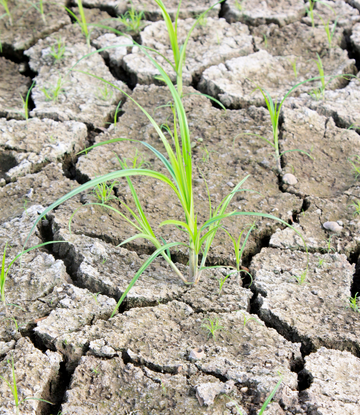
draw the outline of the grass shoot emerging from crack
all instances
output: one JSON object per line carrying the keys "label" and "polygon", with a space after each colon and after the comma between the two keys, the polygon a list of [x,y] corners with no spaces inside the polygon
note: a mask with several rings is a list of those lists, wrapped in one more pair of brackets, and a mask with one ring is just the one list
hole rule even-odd
{"label": "grass shoot emerging from crack", "polygon": [[358,297],[358,291],[353,298],[351,295],[348,299],[349,303],[347,306],[347,308],[351,308],[354,311],[358,313],[360,313],[360,309],[358,303],[359,298]]}
{"label": "grass shoot emerging from crack", "polygon": [[[122,92],[147,118],[155,130],[164,149],[163,153],[156,149],[146,141],[132,140],[147,148],[162,164],[165,169],[166,174],[147,168],[141,168],[137,165],[131,169],[125,159],[118,158],[121,169],[93,179],[69,192],[45,209],[35,222],[26,242],[39,221],[52,210],[72,197],[101,183],[105,183],[122,178],[127,181],[135,206],[133,209],[122,202],[123,207],[132,216],[132,220],[115,208],[99,203],[107,209],[114,211],[135,229],[136,233],[124,241],[122,245],[139,238],[148,240],[155,246],[155,252],[147,258],[121,296],[112,315],[114,314],[140,276],[160,254],[175,273],[187,285],[197,284],[200,280],[203,270],[207,268],[206,261],[211,246],[218,231],[221,227],[224,219],[236,216],[250,216],[275,220],[292,229],[303,239],[299,232],[284,221],[270,214],[255,212],[233,211],[227,213],[227,208],[235,195],[239,192],[246,191],[242,187],[248,176],[244,177],[220,203],[214,210],[209,199],[209,218],[203,223],[199,223],[197,210],[194,201],[192,144],[190,130],[185,109],[182,101],[183,89],[182,71],[185,60],[187,44],[193,31],[198,23],[198,20],[194,22],[185,39],[183,44],[179,46],[177,33],[180,10],[179,6],[174,21],[170,17],[162,0],[155,0],[161,11],[167,28],[173,53],[173,63],[170,62],[176,74],[176,87],[172,82],[168,74],[152,55],[150,55],[147,48],[136,44],[160,73],[160,77],[169,89],[172,99],[170,106],[173,123],[173,132],[168,128],[166,133],[145,109],[129,95],[114,84],[88,72],[78,71],[87,74]],[[155,234],[143,209],[136,190],[131,180],[133,176],[145,176],[154,179],[167,185],[182,208],[183,218],[173,219],[169,216],[160,223],[159,227],[170,226],[182,230],[186,236],[187,242],[175,242],[167,243]],[[171,249],[180,245],[186,247],[188,251],[188,274],[184,275],[172,260],[170,254]],[[126,138],[117,138],[93,145],[84,151],[106,144],[130,140]],[[105,49],[101,49],[83,56],[79,61]],[[201,15],[205,15],[211,8]]]}

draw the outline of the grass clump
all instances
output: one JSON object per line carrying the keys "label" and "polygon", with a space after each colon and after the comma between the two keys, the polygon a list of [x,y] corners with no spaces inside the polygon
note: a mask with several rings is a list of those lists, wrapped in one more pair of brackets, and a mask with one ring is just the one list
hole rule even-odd
{"label": "grass clump", "polygon": [[[151,242],[155,248],[154,253],[149,256],[137,272],[119,300],[113,315],[124,300],[129,291],[149,265],[160,255],[167,262],[178,277],[187,285],[196,285],[200,280],[203,270],[207,269],[206,262],[210,248],[218,231],[222,226],[222,221],[227,218],[235,216],[245,216],[264,217],[275,220],[293,229],[300,235],[298,231],[279,218],[266,213],[237,211],[227,212],[228,207],[233,198],[238,192],[243,191],[241,187],[248,177],[243,178],[221,202],[215,209],[210,206],[208,219],[200,224],[194,200],[192,144],[191,135],[186,112],[182,100],[183,90],[182,71],[185,60],[187,43],[198,22],[194,23],[187,35],[183,44],[179,46],[177,33],[180,8],[179,6],[174,21],[170,17],[162,0],[155,0],[161,10],[168,32],[174,60],[172,66],[176,74],[176,87],[168,74],[144,46],[138,46],[160,73],[160,77],[170,91],[172,99],[170,106],[173,122],[173,129],[164,132],[149,113],[129,95],[113,84],[88,72],[83,72],[119,90],[143,112],[156,132],[163,147],[163,153],[145,141],[132,140],[146,147],[162,163],[165,173],[150,169],[146,166],[139,166],[138,161],[130,168],[127,161],[118,157],[121,169],[96,178],[78,187],[62,197],[45,209],[35,222],[33,230],[41,219],[53,209],[79,193],[93,188],[99,184],[110,182],[124,178],[127,182],[135,207],[133,208],[122,203],[123,208],[131,215],[132,221],[123,213],[110,206],[99,203],[106,208],[117,212],[119,216],[135,229],[135,234],[122,242],[122,245],[141,238]],[[159,227],[170,226],[183,231],[185,242],[181,241],[166,243],[162,238],[157,236],[149,222],[131,179],[132,177],[147,176],[165,184],[172,191],[173,196],[182,208],[183,218],[179,219],[172,219],[170,215],[160,223]],[[170,250],[177,246],[184,246],[188,253],[188,264],[187,272],[185,276],[171,259]],[[129,139],[123,138],[118,138],[95,144],[84,151],[99,146]]]}
{"label": "grass clump", "polygon": [[59,38],[56,43],[51,46],[50,54],[54,59],[54,61],[58,61],[63,58],[66,49],[65,45],[65,41],[63,40],[59,37]]}
{"label": "grass clump", "polygon": [[144,13],[143,11],[137,12],[133,5],[132,5],[130,9],[123,15],[119,17],[118,18],[118,19],[122,25],[123,24],[128,32],[134,32],[136,33],[140,31],[142,27],[144,18]]}

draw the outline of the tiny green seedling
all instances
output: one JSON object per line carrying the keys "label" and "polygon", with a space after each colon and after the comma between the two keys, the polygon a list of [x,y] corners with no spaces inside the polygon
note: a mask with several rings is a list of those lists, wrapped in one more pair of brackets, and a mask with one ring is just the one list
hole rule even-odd
{"label": "tiny green seedling", "polygon": [[360,309],[358,303],[358,291],[353,298],[351,295],[348,299],[349,303],[347,307],[347,308],[351,308],[354,311],[360,313]]}
{"label": "tiny green seedling", "polygon": [[335,19],[332,29],[330,29],[330,23],[331,19],[330,19],[325,23],[323,19],[319,16],[323,24],[327,37],[329,47],[330,49],[332,47],[332,43],[333,37],[335,33],[336,25],[337,27],[338,18]]}
{"label": "tiny green seedling", "polygon": [[326,242],[326,248],[323,248],[322,251],[328,254],[330,254],[332,252],[336,252],[335,248],[331,247],[331,242],[332,236],[330,236]]}
{"label": "tiny green seedling", "polygon": [[27,397],[21,400],[19,400],[18,389],[15,372],[15,369],[13,356],[11,356],[11,363],[8,359],[7,363],[11,364],[12,376],[12,382],[7,380],[2,376],[0,376],[0,380],[1,379],[7,384],[10,389],[13,396],[15,407],[15,411],[16,415],[20,415],[20,410],[19,412],[20,405],[29,400],[35,400],[47,403],[51,405],[55,405],[54,404],[50,402],[40,398],[32,397]]}
{"label": "tiny green seedling", "polygon": [[310,17],[313,29],[315,27],[314,14],[314,7],[317,0],[309,0],[309,6],[305,8],[306,10],[307,15]]}
{"label": "tiny green seedling", "polygon": [[20,95],[23,105],[23,112],[21,111],[14,111],[16,112],[22,116],[26,121],[28,121],[29,115],[29,100],[31,91],[35,85],[35,82],[33,82],[28,91],[26,95],[25,100],[21,94]]}
{"label": "tiny green seedling", "polygon": [[12,26],[12,18],[8,5],[8,0],[0,0],[0,4],[5,10],[5,12],[9,19],[10,26]]}
{"label": "tiny green seedling", "polygon": [[288,60],[292,67],[295,78],[296,79],[298,78],[297,67],[297,57],[296,57],[292,60],[288,59]]}
{"label": "tiny green seedling", "polygon": [[360,215],[360,200],[355,201],[357,202],[353,201],[349,206],[354,206],[355,208],[355,212],[354,210],[353,216]]}
{"label": "tiny green seedling", "polygon": [[[211,335],[213,339],[216,340],[216,333],[224,328],[225,327],[221,326],[218,318],[215,318],[214,320],[210,318],[206,318],[203,320],[203,324],[200,326],[203,328],[208,332],[208,339]],[[209,323],[204,323],[207,321]]]}
{"label": "tiny green seedling", "polygon": [[319,258],[318,261],[319,259],[318,267],[321,268],[323,266],[324,262],[324,258]]}
{"label": "tiny green seedling", "polygon": [[321,87],[318,88],[318,89],[321,94],[321,95],[323,99],[326,87],[324,71],[323,64],[321,59],[318,53],[317,54],[317,60],[312,60],[316,63],[318,70],[321,82]]}
{"label": "tiny green seedling", "polygon": [[139,32],[142,26],[142,22],[144,18],[144,13],[143,11],[137,12],[135,9],[133,5],[132,5],[130,9],[123,15],[119,17],[118,18],[118,19],[125,27],[128,32],[135,32],[135,33]]}
{"label": "tiny green seedling", "polygon": [[116,130],[117,121],[118,119],[118,115],[121,111],[120,107],[122,102],[121,100],[120,100],[116,107],[114,115],[114,121],[113,126],[114,124],[114,130]]}
{"label": "tiny green seedling", "polygon": [[292,277],[296,279],[296,280],[299,285],[303,285],[306,281],[307,275],[307,270],[303,272],[298,276],[299,275],[292,275]]}
{"label": "tiny green seedling", "polygon": [[96,292],[98,293],[92,293],[88,294],[91,295],[95,301],[97,304],[98,302],[98,298],[97,298],[100,293],[101,292]]}
{"label": "tiny green seedling", "polygon": [[63,58],[66,49],[65,45],[65,41],[61,38],[59,37],[56,43],[55,43],[51,46],[50,55],[55,59],[53,60],[58,61]]}
{"label": "tiny green seedling", "polygon": [[111,88],[110,89],[106,83],[103,87],[99,87],[97,91],[97,96],[100,100],[107,101],[111,100],[113,96],[114,92]]}
{"label": "tiny green seedling", "polygon": [[57,82],[56,86],[51,86],[47,88],[44,87],[40,90],[44,93],[46,101],[57,101],[60,94],[64,93],[64,87],[63,89],[64,83],[60,76],[57,81]]}
{"label": "tiny green seedling", "polygon": [[162,380],[161,382],[161,386],[163,395],[166,396],[167,395],[167,391],[165,386]]}
{"label": "tiny green seedling", "polygon": [[[280,379],[265,401],[260,410],[258,414],[259,415],[263,415],[264,412],[267,407],[271,402],[273,398],[281,384],[283,378],[281,377]],[[229,396],[227,396],[228,400],[229,398],[231,402],[234,403],[238,413],[238,415],[243,415],[239,406],[236,401],[232,400]]]}
{"label": "tiny green seedling", "polygon": [[92,368],[91,371],[94,375],[98,375],[100,373],[99,366],[95,367],[97,368]]}
{"label": "tiny green seedling", "polygon": [[254,317],[245,317],[247,316],[243,313],[242,312],[243,316],[243,325],[245,329],[247,323],[251,321],[254,321],[258,323],[259,324],[261,324],[259,320]]}
{"label": "tiny green seedling", "polygon": [[268,45],[268,40],[266,34],[263,34],[263,38],[264,44],[265,49],[267,49]]}
{"label": "tiny green seedling", "polygon": [[360,156],[358,155],[352,155],[352,156],[348,158],[348,162],[352,165],[353,169],[353,172],[355,176],[355,179],[358,179],[360,176]]}
{"label": "tiny green seedling", "polygon": [[241,13],[243,10],[243,6],[244,0],[235,0],[235,6]]}
{"label": "tiny green seedling", "polygon": [[112,200],[117,200],[118,198],[112,194],[113,192],[114,187],[118,185],[119,181],[114,180],[112,183],[108,184],[106,182],[100,183],[95,186],[93,190],[93,192],[100,203],[105,204],[106,204]]}

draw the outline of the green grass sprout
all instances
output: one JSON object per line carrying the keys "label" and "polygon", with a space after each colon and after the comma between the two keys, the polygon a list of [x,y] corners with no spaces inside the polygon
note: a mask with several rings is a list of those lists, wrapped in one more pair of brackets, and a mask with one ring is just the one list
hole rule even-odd
{"label": "green grass sprout", "polygon": [[82,0],[77,0],[78,9],[79,9],[80,18],[71,10],[67,7],[65,7],[66,12],[67,11],[80,27],[82,32],[86,39],[87,44],[90,48],[90,33],[86,19],[82,3]]}
{"label": "green grass sprout", "polygon": [[224,329],[224,327],[220,325],[220,322],[218,318],[213,319],[209,317],[210,318],[204,318],[203,322],[201,326],[203,328],[207,331],[208,335],[208,339],[211,335],[213,339],[216,340],[216,333]]}
{"label": "green grass sprout", "polygon": [[291,65],[293,69],[293,72],[296,80],[298,78],[297,67],[297,58],[296,56],[293,60],[289,60],[288,58],[288,60]]}
{"label": "green grass sprout", "polygon": [[355,208],[355,212],[354,210],[353,216],[360,215],[360,200],[355,201],[357,202],[353,201],[349,206],[354,206]]}
{"label": "green grass sprout", "polygon": [[292,275],[296,280],[299,285],[301,285],[305,284],[307,277],[307,270],[303,272],[299,275]]}
{"label": "green grass sprout", "polygon": [[101,204],[107,204],[109,201],[113,200],[117,200],[118,198],[112,194],[113,192],[113,188],[119,184],[119,181],[114,180],[112,183],[108,184],[106,182],[100,183],[95,186],[93,190],[93,192],[98,200]]}
{"label": "green grass sprout", "polygon": [[131,8],[123,15],[117,18],[125,27],[127,32],[131,32],[138,33],[140,30],[142,26],[144,17],[144,13],[143,11],[137,12],[134,7],[135,6],[131,5]]}
{"label": "green grass sprout", "polygon": [[53,60],[58,61],[63,58],[66,49],[65,45],[65,41],[63,40],[59,37],[56,43],[51,46],[50,55],[55,59]]}
{"label": "green grass sprout", "polygon": [[347,308],[351,308],[354,311],[360,313],[360,309],[358,303],[359,298],[358,297],[358,291],[353,298],[351,295],[348,299],[349,303],[347,307]]}
{"label": "green grass sprout", "polygon": [[360,156],[358,155],[353,155],[348,158],[348,162],[352,165],[353,169],[353,172],[355,176],[355,179],[358,179],[360,175]]}
{"label": "green grass sprout", "polygon": [[330,19],[325,23],[321,16],[319,16],[323,24],[325,32],[326,32],[329,48],[333,47],[332,46],[332,43],[333,37],[335,33],[336,25],[337,27],[338,18],[335,19],[332,29],[330,29],[330,25],[331,19]]}
{"label": "green grass sprout", "polygon": [[[97,93],[98,91],[97,96],[100,100],[104,101],[108,101],[112,99],[114,92],[111,88],[110,89],[106,83],[103,88],[98,88]],[[120,102],[118,105],[122,104],[121,103],[121,100]],[[117,108],[118,110],[118,107]]]}
{"label": "green grass sprout", "polygon": [[60,76],[57,81],[57,82],[56,86],[52,86],[47,88],[44,87],[40,90],[44,93],[46,101],[57,101],[60,94],[64,93],[64,88],[63,90],[64,83],[61,77],[62,76]]}
{"label": "green grass sprout", "polygon": [[261,324],[258,319],[257,319],[254,317],[245,317],[247,316],[243,313],[242,312],[243,316],[243,325],[245,329],[247,323],[251,321],[254,321],[258,323],[259,324]]}

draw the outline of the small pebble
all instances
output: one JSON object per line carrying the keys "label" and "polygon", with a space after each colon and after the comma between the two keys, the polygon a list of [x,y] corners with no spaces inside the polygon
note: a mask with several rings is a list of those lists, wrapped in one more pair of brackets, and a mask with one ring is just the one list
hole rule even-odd
{"label": "small pebble", "polygon": [[199,348],[192,349],[189,355],[189,359],[192,360],[197,360],[201,359],[205,357],[205,353],[203,348],[199,347]]}
{"label": "small pebble", "polygon": [[230,180],[228,183],[227,181],[227,185],[232,188],[235,186]]}
{"label": "small pebble", "polygon": [[325,222],[323,225],[324,228],[333,232],[340,232],[344,229],[336,222]]}
{"label": "small pebble", "polygon": [[282,180],[284,184],[293,185],[297,184],[297,180],[295,176],[293,174],[287,173],[282,178]]}

